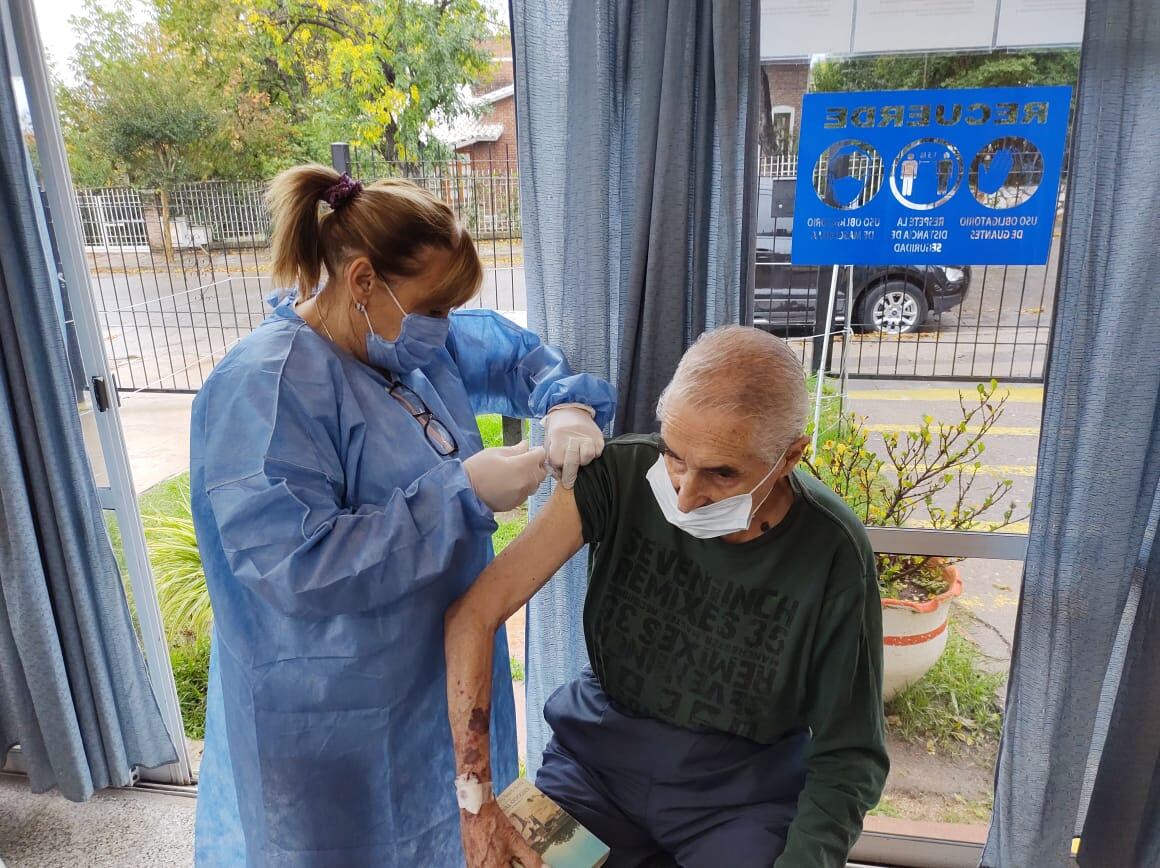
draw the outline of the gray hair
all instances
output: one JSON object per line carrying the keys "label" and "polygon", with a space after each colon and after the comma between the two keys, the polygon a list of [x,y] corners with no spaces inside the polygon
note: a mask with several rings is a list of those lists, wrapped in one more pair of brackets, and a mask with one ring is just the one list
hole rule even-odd
{"label": "gray hair", "polygon": [[809,402],[802,363],[786,342],[768,333],[752,327],[729,325],[705,332],[683,356],[673,377],[658,401],[657,419],[663,421],[667,406],[676,399],[692,407],[730,413],[753,421],[753,445],[759,456],[773,463],[805,430]]}

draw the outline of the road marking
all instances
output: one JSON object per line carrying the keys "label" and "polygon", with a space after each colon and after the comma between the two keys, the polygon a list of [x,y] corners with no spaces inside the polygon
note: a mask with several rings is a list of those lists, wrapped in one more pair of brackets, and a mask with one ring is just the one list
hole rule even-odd
{"label": "road marking", "polygon": [[[1021,534],[1026,535],[1029,531],[1029,521],[1024,520],[1011,523],[1001,528],[995,532],[1002,533]],[[910,519],[903,528],[926,529],[934,529],[933,523],[928,519]],[[974,528],[967,528],[963,530],[987,531],[983,530],[989,523],[980,519]]]}
{"label": "road marking", "polygon": [[[867,390],[856,390],[847,392],[847,397],[852,400],[869,401],[949,401],[958,402],[961,392],[968,400],[977,395],[977,390],[969,386],[962,387],[936,387],[909,389]],[[1043,390],[1041,386],[1019,385],[999,388],[996,395],[996,401],[1007,395],[1008,403],[1043,404]]]}
{"label": "road marking", "polygon": [[[1038,437],[1040,430],[1038,426],[992,426],[987,433],[998,436],[1027,436]],[[906,433],[919,431],[920,425],[911,423],[900,423],[896,424],[881,423],[864,425],[867,432],[880,433]],[[967,432],[976,433],[980,430],[978,426],[968,426]],[[937,424],[932,426],[932,434],[937,433]]]}
{"label": "road marking", "polygon": [[1036,465],[984,465],[980,468],[979,473],[984,475],[993,476],[1013,476],[1034,477],[1036,474]]}
{"label": "road marking", "polygon": [[[1036,465],[1000,465],[982,464],[976,473],[981,476],[1002,477],[1016,476],[1021,477],[1034,477],[1036,473]],[[963,471],[968,472],[971,468],[971,464],[963,464]],[[887,463],[883,468],[883,472],[892,470]]]}

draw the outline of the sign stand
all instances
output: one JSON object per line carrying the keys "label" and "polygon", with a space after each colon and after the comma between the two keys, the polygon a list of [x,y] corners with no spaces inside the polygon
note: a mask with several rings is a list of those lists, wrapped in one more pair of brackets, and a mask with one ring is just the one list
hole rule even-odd
{"label": "sign stand", "polygon": [[821,417],[824,383],[828,361],[832,327],[836,303],[836,296],[838,277],[840,266],[834,266],[832,269],[830,289],[827,307],[825,338],[822,342],[822,346],[820,362],[816,367],[816,385],[813,427],[811,443],[811,451],[813,455],[817,455],[817,450]]}

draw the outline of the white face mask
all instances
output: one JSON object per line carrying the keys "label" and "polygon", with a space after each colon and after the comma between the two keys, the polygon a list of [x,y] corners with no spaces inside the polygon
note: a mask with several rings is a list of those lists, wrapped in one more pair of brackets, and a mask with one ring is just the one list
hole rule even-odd
{"label": "white face mask", "polygon": [[681,511],[678,504],[678,495],[671,482],[663,454],[646,474],[655,498],[665,517],[671,524],[698,539],[711,539],[747,530],[755,514],[768,497],[769,492],[757,506],[753,506],[753,494],[777,469],[785,455],[784,451],[768,473],[750,492],[729,497],[687,512]]}

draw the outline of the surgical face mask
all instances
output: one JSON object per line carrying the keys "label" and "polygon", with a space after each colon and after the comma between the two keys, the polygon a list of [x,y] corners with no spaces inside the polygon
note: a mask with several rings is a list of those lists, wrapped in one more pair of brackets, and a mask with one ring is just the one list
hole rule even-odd
{"label": "surgical face mask", "polygon": [[784,451],[767,474],[750,492],[729,497],[687,512],[681,511],[678,504],[678,495],[670,480],[663,454],[648,472],[646,476],[656,500],[666,519],[673,525],[697,539],[712,539],[747,530],[754,516],[769,494],[755,507],[753,503],[753,494],[774,473],[784,457]]}
{"label": "surgical face mask", "polygon": [[406,313],[391,289],[387,284],[387,291],[403,316],[398,337],[391,341],[378,335],[371,324],[364,305],[356,305],[367,321],[368,331],[366,346],[368,361],[377,367],[400,373],[405,373],[427,366],[439,350],[445,346],[449,332],[450,322],[449,318]]}

